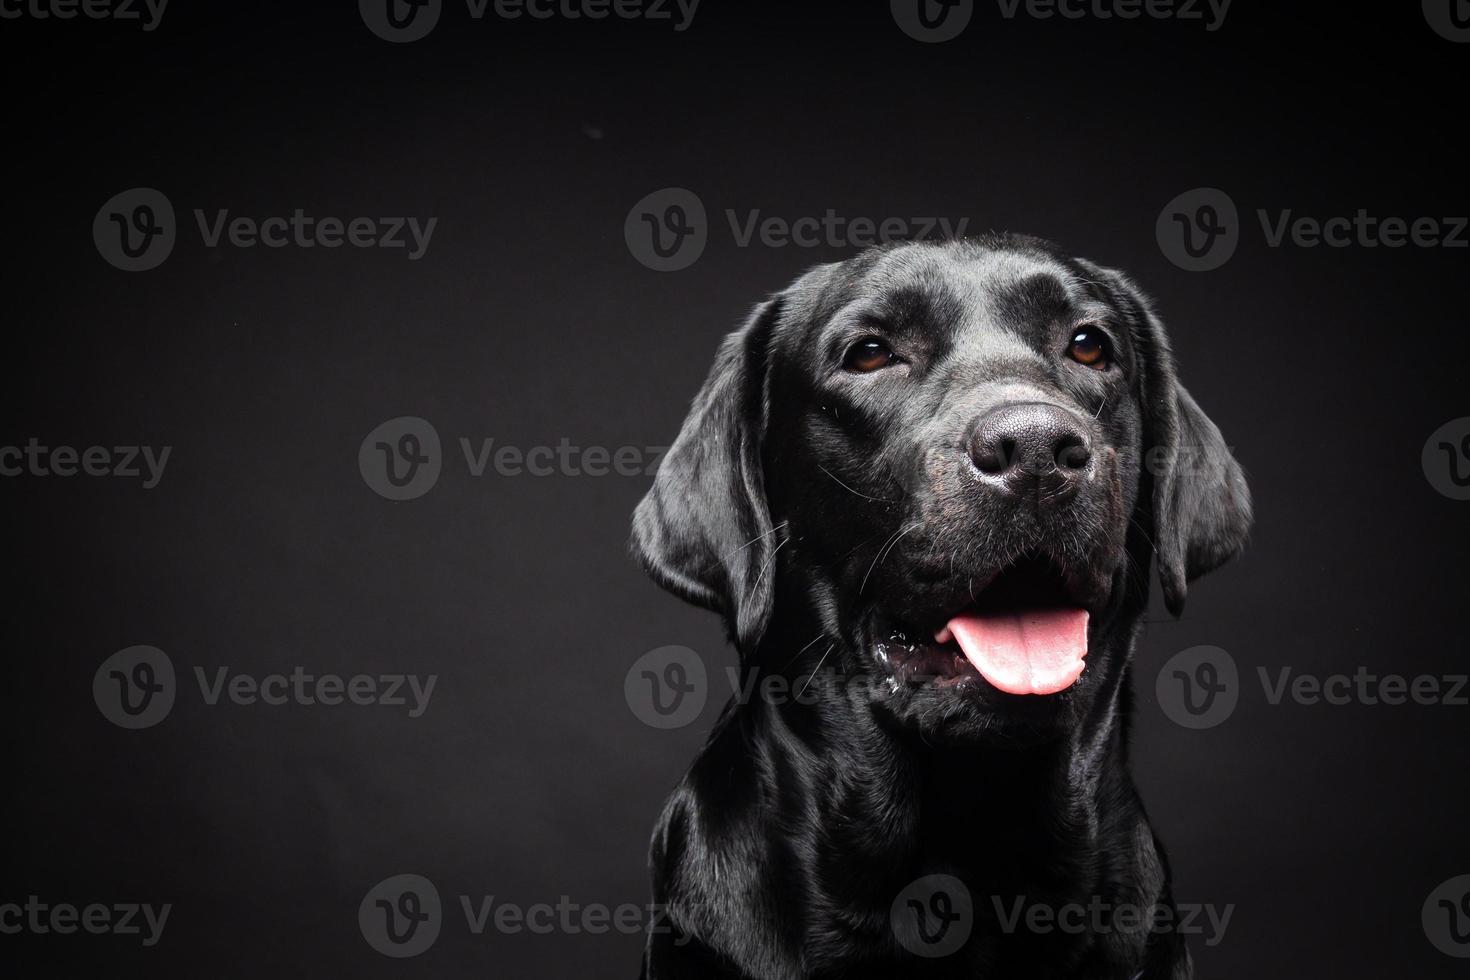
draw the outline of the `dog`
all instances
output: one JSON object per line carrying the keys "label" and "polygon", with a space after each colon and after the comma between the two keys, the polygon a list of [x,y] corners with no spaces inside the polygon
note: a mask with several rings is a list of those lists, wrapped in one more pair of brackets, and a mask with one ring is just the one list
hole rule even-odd
{"label": "dog", "polygon": [[[1001,235],[952,242],[880,246],[805,273],[728,336],[633,521],[632,551],[648,574],[671,593],[721,614],[746,672],[790,681],[786,696],[734,699],[662,812],[649,849],[658,922],[644,949],[644,980],[845,978],[1190,978],[1191,957],[1176,928],[1167,861],[1128,772],[1129,664],[1155,567],[1167,609],[1180,614],[1189,582],[1241,552],[1253,511],[1246,479],[1217,428],[1178,381],[1165,330],[1150,302],[1126,276],[1031,237]],[[1065,910],[1093,910],[1080,929]]]}

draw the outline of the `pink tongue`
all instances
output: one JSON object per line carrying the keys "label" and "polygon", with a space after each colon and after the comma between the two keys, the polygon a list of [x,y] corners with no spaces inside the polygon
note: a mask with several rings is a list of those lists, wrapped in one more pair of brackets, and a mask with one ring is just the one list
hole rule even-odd
{"label": "pink tongue", "polygon": [[1088,612],[1081,609],[1062,608],[1058,609],[1031,609],[1010,613],[969,613],[954,617],[935,637],[941,643],[954,639],[968,659],[988,682],[1001,691],[1012,694],[1054,694],[1071,686],[1082,673],[1087,649]]}

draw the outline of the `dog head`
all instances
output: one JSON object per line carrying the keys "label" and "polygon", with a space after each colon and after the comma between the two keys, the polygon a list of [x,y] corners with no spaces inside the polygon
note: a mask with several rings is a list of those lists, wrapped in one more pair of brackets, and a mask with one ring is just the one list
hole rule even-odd
{"label": "dog head", "polygon": [[1048,737],[1079,721],[1104,690],[1116,690],[1155,562],[1168,609],[1181,612],[1188,582],[1239,552],[1251,524],[1249,490],[1219,431],[1177,381],[1164,327],[1128,279],[1035,239],[1007,236],[939,245],[907,244],[870,250],[842,263],[817,268],[762,305],[721,346],[711,373],[634,519],[634,551],[653,578],[676,595],[722,613],[743,656],[773,670],[819,653],[840,676],[867,680],[864,697],[884,716],[933,736],[954,739]]}

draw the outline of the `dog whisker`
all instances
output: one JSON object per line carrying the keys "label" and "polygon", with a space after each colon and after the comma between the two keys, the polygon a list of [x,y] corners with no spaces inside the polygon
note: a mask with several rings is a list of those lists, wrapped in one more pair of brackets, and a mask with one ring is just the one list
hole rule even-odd
{"label": "dog whisker", "polygon": [[[784,529],[789,525],[789,521],[783,521],[772,528],[722,556],[716,564],[723,564],[735,555],[761,540]],[[704,569],[714,568],[714,563]]]}
{"label": "dog whisker", "polygon": [[765,576],[775,562],[778,553],[786,544],[790,542],[791,538],[786,538],[781,541],[772,552],[766,563],[762,568],[761,572],[754,584],[758,587],[763,580]]}
{"label": "dog whisker", "polygon": [[878,562],[887,546],[888,542],[893,540],[903,533],[902,528],[889,537],[875,555],[873,560],[863,579],[858,592],[859,596],[863,593],[868,579]]}
{"label": "dog whisker", "polygon": [[859,588],[859,595],[863,594],[868,579],[874,570],[896,546],[899,540],[912,531],[922,526],[922,522],[916,522],[895,533],[875,557]]}
{"label": "dog whisker", "polygon": [[815,637],[800,649],[783,668],[783,672],[791,667],[801,656],[804,653],[827,635],[823,631]]}
{"label": "dog whisker", "polygon": [[1157,552],[1157,546],[1149,534],[1146,528],[1138,522],[1136,518],[1130,516],[1129,523],[1138,530],[1149,544],[1153,551]]}
{"label": "dog whisker", "polygon": [[796,693],[795,698],[799,699],[810,685],[812,681],[820,670],[828,655],[832,652],[836,645],[834,641],[823,654],[807,679],[801,690]]}
{"label": "dog whisker", "polygon": [[876,502],[893,503],[897,503],[897,501],[873,497],[862,493],[847,485],[833,474],[824,466],[818,463],[818,468],[844,489],[857,496],[864,499]]}

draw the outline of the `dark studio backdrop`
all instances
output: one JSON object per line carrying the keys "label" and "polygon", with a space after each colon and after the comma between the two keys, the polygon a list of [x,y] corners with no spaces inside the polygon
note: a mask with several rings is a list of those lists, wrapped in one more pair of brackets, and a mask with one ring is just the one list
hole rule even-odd
{"label": "dark studio backdrop", "polygon": [[[656,17],[513,19],[448,0],[425,36],[349,4],[170,2],[159,19],[40,18],[35,3],[4,0],[5,342],[0,495],[6,517],[5,829],[0,874],[0,971],[37,976],[634,977],[643,939],[619,907],[647,902],[646,843],[656,814],[728,697],[731,655],[716,619],[661,592],[626,557],[627,526],[653,454],[671,440],[725,330],[809,265],[853,255],[870,222],[910,236],[999,229],[1036,233],[1133,275],[1160,303],[1187,382],[1250,473],[1258,522],[1246,557],[1196,584],[1181,622],[1156,611],[1136,657],[1135,776],[1174,866],[1176,898],[1231,918],[1191,942],[1200,977],[1462,976],[1470,918],[1455,907],[1470,871],[1464,756],[1470,709],[1448,696],[1464,672],[1470,406],[1466,385],[1463,93],[1470,57],[1449,4],[1236,3],[1191,17],[1061,18],[981,1],[956,37],[936,42],[885,2],[760,5],[714,0]],[[386,880],[421,875],[439,896],[438,934],[414,957],[385,956],[371,922]],[[703,709],[671,729],[638,698],[639,659],[670,645],[691,648],[707,670]],[[466,921],[492,895],[493,907],[562,906],[549,932]],[[1336,705],[1273,689],[1288,677],[1360,676]],[[1436,679],[1439,703],[1381,704],[1387,674]],[[370,242],[333,247],[268,219],[296,212]],[[1228,688],[1207,712],[1173,694],[1176,671]],[[403,488],[388,482],[377,442],[426,460]],[[344,699],[328,706],[267,680],[299,669]],[[170,908],[162,928],[116,929],[129,903]],[[1296,219],[1354,218],[1369,216],[1316,247]],[[817,242],[784,242],[778,223],[823,218]],[[287,236],[283,247],[248,246],[243,217]],[[1376,238],[1391,217],[1420,232],[1395,248]],[[67,904],[99,927],[65,933]]]}

